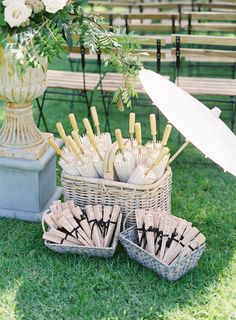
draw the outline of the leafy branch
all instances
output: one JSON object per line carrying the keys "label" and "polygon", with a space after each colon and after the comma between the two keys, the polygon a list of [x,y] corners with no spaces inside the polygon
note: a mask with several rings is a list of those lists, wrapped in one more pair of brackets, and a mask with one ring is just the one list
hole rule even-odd
{"label": "leafy branch", "polygon": [[130,37],[125,35],[123,31],[119,29],[112,32],[105,26],[103,18],[84,11],[83,7],[87,1],[81,0],[72,0],[70,4],[65,7],[54,14],[43,11],[37,13],[33,13],[28,23],[19,27],[10,28],[4,19],[4,6],[0,2],[0,47],[4,48],[5,54],[13,49],[18,51],[16,61],[19,72],[23,72],[29,67],[37,67],[40,62],[40,56],[46,56],[50,62],[54,56],[59,57],[64,49],[65,41],[70,48],[75,44],[73,40],[73,35],[77,35],[77,40],[79,37],[79,44],[88,47],[94,52],[101,51],[108,54],[108,58],[104,61],[105,65],[110,65],[118,72],[123,73],[123,85],[117,91],[114,96],[113,100],[121,110],[125,107],[123,106],[132,107],[132,98],[136,96],[135,85],[135,81],[139,70],[142,66],[139,56],[135,52],[137,45],[132,42]]}

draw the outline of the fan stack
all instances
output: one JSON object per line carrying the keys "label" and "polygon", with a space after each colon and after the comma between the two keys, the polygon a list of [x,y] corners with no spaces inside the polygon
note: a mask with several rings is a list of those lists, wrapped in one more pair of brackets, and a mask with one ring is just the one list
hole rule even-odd
{"label": "fan stack", "polygon": [[[112,206],[107,206],[97,205],[95,206],[87,205],[83,211],[71,201],[63,203],[60,201],[55,201],[48,212],[45,213],[43,217],[43,227],[44,231],[43,238],[48,247],[58,252],[70,252],[85,253],[91,255],[100,256],[108,254],[114,254],[115,248],[117,244],[118,236],[120,230],[121,216],[121,209],[118,205]],[[44,224],[48,224],[48,230],[46,230]]]}
{"label": "fan stack", "polygon": [[162,211],[138,209],[135,212],[137,224],[120,233],[120,240],[125,249],[130,257],[146,267],[151,269],[163,277],[169,280],[176,280],[183,276],[184,274],[196,266],[205,248],[205,236],[195,227],[188,221]]}

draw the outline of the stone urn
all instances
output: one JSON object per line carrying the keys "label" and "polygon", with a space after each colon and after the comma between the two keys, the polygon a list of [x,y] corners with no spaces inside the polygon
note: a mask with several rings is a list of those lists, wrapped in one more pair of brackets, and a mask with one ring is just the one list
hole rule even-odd
{"label": "stone urn", "polygon": [[32,160],[38,160],[44,153],[48,147],[47,142],[48,135],[40,131],[35,124],[33,119],[32,106],[33,100],[42,95],[47,87],[47,83],[46,79],[47,75],[47,58],[43,57],[39,59],[39,65],[34,68],[30,67],[23,71],[20,71],[16,63],[16,51],[13,50],[5,54],[2,48],[0,48],[0,100],[5,100],[4,111],[4,122],[2,127],[0,130],[0,157],[11,157]]}

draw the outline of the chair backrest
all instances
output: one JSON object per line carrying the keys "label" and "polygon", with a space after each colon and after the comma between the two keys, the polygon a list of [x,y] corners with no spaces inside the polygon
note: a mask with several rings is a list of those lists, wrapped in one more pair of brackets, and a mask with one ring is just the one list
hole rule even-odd
{"label": "chair backrest", "polygon": [[[158,13],[154,14],[148,13],[126,13],[128,14],[120,13],[107,12],[97,13],[94,14],[98,14],[104,17],[104,19],[108,21],[110,27],[119,26],[125,28],[127,34],[132,31],[139,33],[145,33],[160,32],[158,33],[168,32],[175,33],[178,29],[179,13],[174,12]],[[115,22],[118,20],[118,23]],[[165,23],[162,22],[165,21]]]}
{"label": "chair backrest", "polygon": [[201,31],[210,32],[208,31],[217,32],[231,32],[235,33],[236,31],[236,13],[222,12],[183,12],[182,17],[187,19],[188,23],[184,27],[190,35],[193,31],[197,31],[197,32]]}
{"label": "chair backrest", "polygon": [[203,11],[208,11],[215,10],[224,12],[234,11],[236,10],[236,1],[235,3],[217,2],[216,3],[212,2],[204,3],[200,2],[196,2],[194,6],[194,10],[196,8],[198,12]]}
{"label": "chair backrest", "polygon": [[[211,36],[189,35],[178,35],[172,34],[172,42],[173,46],[171,50],[171,54],[175,57],[176,63],[177,75],[179,72],[182,57],[215,57],[222,58],[223,61],[228,58],[236,60],[236,37]],[[201,46],[201,48],[198,47]]]}
{"label": "chair backrest", "polygon": [[236,0],[208,0],[209,3],[226,3],[224,2],[236,3]]}
{"label": "chair backrest", "polygon": [[189,1],[188,3],[184,1],[172,2],[134,2],[110,1],[108,2],[100,1],[92,0],[94,1],[89,1],[89,3],[91,10],[95,9],[100,11],[105,10],[109,12],[111,12],[114,10],[124,13],[131,13],[135,11],[136,14],[139,10],[139,12],[142,13],[146,12],[147,9],[150,13],[150,9],[157,10],[161,12],[168,10],[172,10],[172,12],[179,13],[181,18],[182,7],[186,10],[186,9],[190,9],[192,10],[194,9],[193,5],[193,1]]}

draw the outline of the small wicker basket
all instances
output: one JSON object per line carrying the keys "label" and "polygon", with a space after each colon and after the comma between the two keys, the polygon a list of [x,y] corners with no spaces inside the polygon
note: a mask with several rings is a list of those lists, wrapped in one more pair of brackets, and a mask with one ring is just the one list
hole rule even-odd
{"label": "small wicker basket", "polygon": [[150,185],[136,185],[103,179],[87,178],[72,176],[62,173],[62,182],[64,197],[64,201],[74,200],[74,203],[82,209],[88,204],[95,205],[100,204],[104,205],[104,204],[113,206],[115,204],[121,206],[124,219],[128,215],[127,225],[129,226],[135,224],[135,210],[140,208],[147,209],[151,209],[165,211],[169,213],[171,212],[171,202],[172,180],[172,172],[170,167],[168,167],[164,175],[156,182]]}
{"label": "small wicker basket", "polygon": [[186,273],[192,269],[196,266],[205,248],[205,244],[201,246],[194,250],[192,254],[188,255],[183,258],[178,260],[172,265],[168,265],[162,262],[157,258],[142,248],[137,245],[138,241],[138,235],[136,226],[133,226],[120,233],[119,239],[124,248],[131,259],[135,260],[144,266],[151,269],[162,277],[172,281],[178,280],[180,278]]}
{"label": "small wicker basket", "polygon": [[[65,246],[53,243],[46,240],[44,242],[45,244],[49,249],[58,253],[70,253],[89,256],[107,258],[112,258],[115,252],[118,242],[121,225],[122,217],[121,213],[120,216],[117,222],[117,225],[115,233],[113,238],[112,245],[109,247],[97,247],[75,246]],[[44,232],[46,231],[45,229],[44,222],[44,218],[42,218],[42,224]],[[51,212],[49,210],[44,213],[45,214],[43,215],[48,214]]]}

